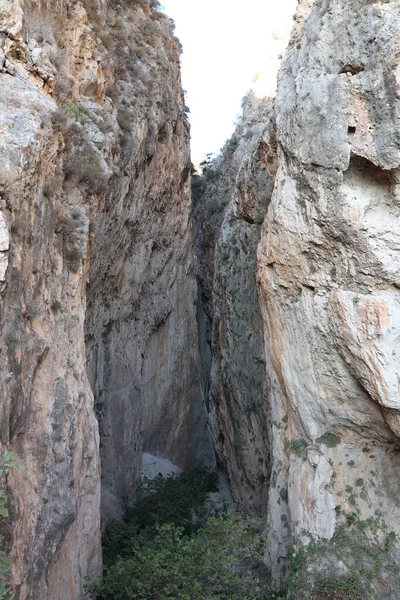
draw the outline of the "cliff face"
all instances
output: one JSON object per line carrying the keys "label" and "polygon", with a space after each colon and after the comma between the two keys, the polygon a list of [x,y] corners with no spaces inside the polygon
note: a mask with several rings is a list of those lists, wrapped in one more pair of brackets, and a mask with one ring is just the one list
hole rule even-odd
{"label": "cliff face", "polygon": [[[99,482],[98,429],[93,410],[93,396],[87,379],[85,365],[84,328],[87,267],[87,248],[90,199],[72,180],[68,185],[64,178],[64,135],[56,130],[51,118],[58,108],[51,95],[56,70],[50,59],[57,48],[52,26],[54,15],[44,11],[25,14],[19,2],[1,2],[1,13],[1,161],[2,286],[1,295],[1,444],[15,450],[20,466],[9,475],[11,515],[9,544],[12,558],[12,577],[17,598],[62,598],[65,588],[70,598],[79,598],[83,584],[98,575],[101,565],[99,525],[100,486]],[[82,63],[75,73],[78,84],[84,64],[91,64],[84,57],[83,30],[76,29],[74,50]],[[71,256],[73,246],[77,248],[75,261]]]}
{"label": "cliff face", "polygon": [[0,359],[2,446],[14,450],[21,466],[7,476],[12,512],[6,535],[17,599],[61,600],[82,598],[83,585],[100,575],[100,466],[98,424],[95,416],[93,395],[86,373],[86,359],[103,437],[102,448],[106,516],[118,512],[133,491],[142,448],[182,464],[194,456],[214,460],[203,435],[206,417],[200,379],[195,311],[194,240],[190,209],[188,129],[179,77],[179,46],[168,19],[147,3],[48,2],[29,4],[0,1],[1,202],[0,225],[1,332]]}
{"label": "cliff face", "polygon": [[[336,1],[316,2],[303,26],[295,29],[282,67],[276,103],[279,164],[275,187],[258,251],[258,269],[268,362],[267,368],[273,383],[272,419],[277,423],[273,430],[273,481],[269,514],[273,531],[272,556],[280,556],[291,535],[300,540],[304,530],[318,537],[331,537],[341,519],[335,507],[341,505],[343,511],[356,511],[363,520],[381,511],[389,528],[399,533],[399,481],[395,474],[399,469],[398,336],[398,236],[396,230],[398,219],[397,183],[399,162],[398,81],[400,8],[397,2],[378,3],[360,2],[349,4]],[[305,452],[295,452],[300,443]]]}
{"label": "cliff face", "polygon": [[[277,583],[285,582],[289,547],[313,539],[330,539],[345,520],[383,520],[387,529],[399,533],[399,443],[400,431],[398,375],[400,304],[398,291],[399,149],[400,8],[397,1],[300,0],[275,100],[248,95],[241,122],[219,158],[207,166],[201,179],[195,179],[198,267],[190,195],[189,134],[179,76],[179,46],[168,19],[156,10],[155,2],[0,2],[0,333],[1,445],[15,451],[21,466],[8,475],[11,515],[3,534],[11,558],[16,600],[80,600],[84,585],[100,574],[100,457],[103,475],[103,516],[117,516],[133,495],[143,452],[163,457],[180,466],[197,457],[213,467],[212,437],[219,462],[227,469],[235,499],[243,510],[268,516],[268,562]],[[396,600],[398,591],[381,577],[370,584],[369,597]],[[343,569],[336,557],[326,558],[335,573]],[[314,557],[315,579],[327,568]],[[292,598],[307,598],[301,591],[292,590]]]}
{"label": "cliff face", "polygon": [[270,472],[268,399],[261,317],[256,284],[256,251],[260,236],[262,220],[273,189],[275,154],[272,102],[258,98],[251,92],[244,102],[242,118],[233,136],[226,144],[221,155],[203,170],[200,207],[196,213],[199,230],[200,286],[203,292],[203,305],[210,320],[211,356],[209,387],[210,424],[220,463],[227,469],[234,497],[242,509],[264,515],[267,509],[268,483]]}
{"label": "cliff face", "polygon": [[[278,583],[284,581],[289,547],[311,539],[330,539],[347,518],[376,521],[399,534],[399,481],[398,322],[398,254],[399,100],[399,6],[397,2],[372,3],[361,0],[355,3],[333,0],[299,3],[294,28],[281,70],[274,109],[254,114],[256,136],[236,131],[229,204],[218,234],[213,257],[212,362],[210,381],[210,403],[219,455],[227,467],[235,497],[247,509],[268,514],[269,535],[267,560]],[[397,598],[398,591],[393,582],[388,587],[377,578],[370,586],[370,598]],[[330,568],[337,573],[342,569],[333,555]],[[325,568],[314,556],[314,568],[323,573]],[[293,597],[310,597],[292,589]],[[265,340],[265,353],[259,348],[262,336]],[[205,172],[206,199],[210,189]],[[258,222],[263,222],[260,240]],[[276,152],[273,132],[276,124]],[[255,285],[257,267],[258,295]]]}
{"label": "cliff face", "polygon": [[[87,321],[88,372],[94,390],[101,431],[101,443],[104,510],[106,515],[116,513],[131,496],[140,465],[141,451],[161,456],[182,467],[191,459],[200,459],[213,466],[214,461],[211,440],[207,437],[205,397],[202,390],[196,319],[197,285],[196,281],[195,240],[190,197],[190,174],[189,131],[179,77],[179,42],[172,38],[168,19],[148,20],[134,30],[128,24],[125,34],[127,40],[133,38],[139,46],[145,48],[143,58],[135,69],[143,69],[146,87],[137,88],[136,71],[117,84],[119,119],[123,118],[127,139],[123,140],[122,157],[111,193],[105,196],[93,225],[94,238],[90,276]],[[144,24],[155,28],[150,39],[143,36]]]}

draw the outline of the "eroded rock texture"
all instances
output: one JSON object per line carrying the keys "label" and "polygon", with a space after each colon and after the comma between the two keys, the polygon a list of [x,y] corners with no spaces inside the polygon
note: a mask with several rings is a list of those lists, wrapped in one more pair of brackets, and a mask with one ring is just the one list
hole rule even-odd
{"label": "eroded rock texture", "polygon": [[[123,141],[123,157],[112,193],[105,198],[93,227],[94,239],[90,277],[87,328],[88,368],[96,399],[100,424],[105,515],[114,513],[132,497],[134,483],[140,470],[141,451],[166,458],[181,468],[191,459],[201,460],[212,466],[214,461],[211,441],[206,430],[207,415],[201,380],[196,317],[197,292],[194,231],[191,206],[190,181],[189,131],[179,77],[179,42],[171,36],[168,22],[149,21],[153,27],[162,27],[163,37],[154,38],[155,45],[147,51],[146,79],[149,89],[137,89],[136,72],[119,86],[118,97],[122,98],[127,139]],[[157,62],[163,56],[160,69]]]}
{"label": "eroded rock texture", "polygon": [[[147,2],[0,2],[0,324],[1,446],[14,449],[21,465],[7,476],[12,512],[4,538],[11,555],[16,600],[80,600],[83,586],[100,573],[100,453],[94,398],[102,437],[104,516],[118,515],[133,494],[143,451],[181,466],[194,457],[213,465],[212,435],[220,461],[228,471],[235,500],[243,510],[269,515],[267,562],[277,583],[285,582],[289,546],[315,538],[330,539],[346,517],[384,521],[389,529],[400,534],[399,467],[400,406],[399,401],[399,115],[400,5],[395,1],[301,0],[274,101],[248,96],[243,119],[221,156],[206,168],[196,199],[200,266],[197,270],[189,188],[189,135],[179,77],[179,46],[168,19]],[[396,600],[398,592],[380,576],[369,585],[369,598]],[[201,303],[197,305],[196,272],[201,282]],[[310,589],[318,577],[307,570]],[[331,562],[334,574],[343,567]]]}
{"label": "eroded rock texture", "polygon": [[[0,1],[0,162],[1,196],[0,235],[1,325],[0,329],[1,445],[14,450],[21,465],[9,474],[8,483],[12,513],[6,539],[12,559],[12,577],[16,600],[79,600],[85,585],[100,575],[100,470],[98,424],[95,417],[93,396],[86,373],[86,357],[103,433],[105,504],[114,515],[131,494],[137,476],[142,448],[183,465],[191,457],[203,457],[212,462],[210,448],[204,440],[205,412],[200,382],[195,305],[194,241],[188,185],[189,165],[188,130],[179,78],[179,44],[173,35],[170,20],[154,8],[155,2],[57,2],[31,3]],[[85,317],[88,351],[86,356],[84,325]],[[86,289],[90,280],[88,311]]]}
{"label": "eroded rock texture", "polygon": [[[252,114],[251,104],[244,108],[244,121],[218,159],[206,168],[203,177],[205,207],[223,198],[224,219],[208,217],[200,232],[201,263],[200,278],[211,327],[210,419],[220,461],[227,467],[235,498],[244,509],[269,515],[267,560],[277,584],[285,583],[289,547],[320,539],[330,539],[341,527],[357,520],[379,529],[384,540],[387,531],[399,532],[399,324],[398,237],[400,7],[397,2],[383,2],[299,1],[294,27],[282,67],[273,107],[264,101]],[[289,591],[292,598],[325,597],[335,576],[349,582],[349,570],[327,549],[323,563],[315,555],[307,568],[307,586]],[[368,597],[394,600],[400,594],[392,572],[360,584]],[[258,293],[255,284],[255,251],[258,255]],[[325,576],[328,588],[318,588]],[[210,235],[202,242],[208,227]],[[265,353],[260,341],[264,335]]]}
{"label": "eroded rock texture", "polygon": [[268,486],[270,471],[268,416],[269,412],[263,341],[262,324],[256,285],[256,251],[260,236],[261,226],[272,191],[275,171],[275,150],[272,102],[257,98],[252,91],[244,102],[243,117],[233,136],[226,144],[220,156],[203,170],[200,207],[197,211],[199,234],[200,268],[199,272],[203,303],[210,325],[211,362],[209,384],[210,423],[220,463],[227,469],[234,497],[240,507],[253,513],[265,514],[267,510]]}
{"label": "eroded rock texture", "polygon": [[[68,189],[64,177],[64,135],[55,129],[51,118],[58,106],[50,95],[56,70],[49,58],[57,47],[52,26],[55,15],[45,12],[26,15],[18,2],[0,4],[2,64],[0,102],[1,204],[2,241],[1,246],[2,281],[1,300],[1,444],[15,450],[20,465],[8,477],[12,510],[9,543],[12,560],[12,578],[17,599],[80,598],[83,585],[98,575],[101,567],[99,520],[100,489],[99,480],[98,429],[93,409],[93,396],[86,376],[84,339],[85,291],[89,215],[91,199],[72,179]],[[79,32],[75,31],[76,39],[74,50],[84,64]],[[82,73],[76,68],[77,82]]]}
{"label": "eroded rock texture", "polygon": [[[270,554],[276,568],[292,540],[304,539],[304,531],[314,536],[330,538],[343,518],[339,513],[356,513],[361,519],[382,515],[389,528],[399,533],[399,426],[400,418],[398,388],[399,320],[398,263],[400,243],[398,231],[399,123],[398,77],[400,54],[400,3],[332,0],[303,4],[281,71],[275,106],[276,112],[279,164],[272,201],[264,224],[258,255],[258,274],[265,333],[268,372],[272,386],[273,458],[269,511],[271,531]],[[371,587],[371,598],[397,598],[396,590],[387,591],[378,580]]]}

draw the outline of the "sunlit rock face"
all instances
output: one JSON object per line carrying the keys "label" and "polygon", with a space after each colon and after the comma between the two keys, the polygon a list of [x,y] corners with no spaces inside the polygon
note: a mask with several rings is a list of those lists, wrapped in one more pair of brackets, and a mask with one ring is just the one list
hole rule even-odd
{"label": "sunlit rock face", "polygon": [[[332,0],[302,6],[280,74],[275,104],[279,160],[275,186],[258,250],[258,276],[265,334],[267,370],[271,383],[272,450],[273,460],[269,507],[270,557],[276,573],[291,541],[308,532],[317,537],[331,537],[342,518],[336,507],[347,513],[356,512],[363,520],[381,513],[389,528],[399,533],[400,514],[399,445],[400,426],[399,383],[399,227],[398,179],[399,175],[399,101],[398,96],[400,3]],[[374,597],[395,598],[379,589]]]}
{"label": "sunlit rock face", "polygon": [[[100,531],[100,474],[98,429],[93,408],[93,397],[86,375],[84,337],[89,216],[96,199],[92,198],[72,180],[67,184],[65,177],[64,135],[51,118],[57,111],[55,96],[51,95],[57,70],[50,60],[57,52],[54,24],[55,14],[46,11],[25,13],[20,2],[0,2],[1,33],[0,152],[1,215],[0,220],[0,270],[1,290],[0,335],[1,447],[14,450],[21,467],[9,473],[10,520],[3,524],[12,560],[11,578],[16,599],[80,599],[84,584],[99,576],[101,569]],[[74,43],[65,50],[75,54],[76,82],[80,82],[80,70],[92,62],[84,56],[82,41],[85,27],[83,23],[74,30]],[[59,40],[67,38],[70,22],[60,8]],[[102,104],[104,98],[99,95],[93,100]]]}
{"label": "sunlit rock face", "polygon": [[213,465],[211,447],[204,435],[206,416],[200,383],[195,302],[196,294],[193,233],[188,182],[189,169],[188,129],[179,77],[179,46],[169,20],[148,3],[80,2],[29,3],[0,1],[0,292],[1,296],[0,333],[1,445],[14,450],[21,466],[7,475],[11,517],[5,522],[6,545],[12,559],[11,579],[17,600],[81,600],[84,586],[101,574],[100,523],[100,461],[98,426],[94,409],[95,402],[101,426],[105,508],[115,515],[132,493],[136,478],[140,476],[141,448],[183,466],[189,458],[201,457]]}

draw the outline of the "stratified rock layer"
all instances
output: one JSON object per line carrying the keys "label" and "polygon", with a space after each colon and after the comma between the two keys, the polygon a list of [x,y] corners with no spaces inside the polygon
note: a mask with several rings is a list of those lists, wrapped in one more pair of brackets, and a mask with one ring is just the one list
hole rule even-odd
{"label": "stratified rock layer", "polygon": [[[372,3],[360,0],[351,4],[338,0],[304,5],[296,26],[280,74],[276,103],[279,165],[271,204],[264,225],[258,253],[258,274],[266,339],[267,371],[272,383],[273,461],[269,509],[271,533],[270,554],[275,570],[292,540],[303,540],[305,532],[315,537],[331,537],[346,513],[356,513],[361,520],[381,515],[389,528],[400,533],[399,483],[399,453],[400,418],[398,393],[399,347],[398,235],[399,119],[398,78],[400,54],[400,7],[398,2]],[[388,596],[377,582],[371,588],[372,597],[396,598],[394,589]]]}

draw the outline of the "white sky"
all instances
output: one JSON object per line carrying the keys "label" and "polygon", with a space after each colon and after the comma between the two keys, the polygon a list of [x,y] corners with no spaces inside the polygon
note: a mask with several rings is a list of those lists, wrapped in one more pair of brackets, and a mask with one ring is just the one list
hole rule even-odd
{"label": "white sky", "polygon": [[293,23],[291,18],[298,0],[161,0],[163,11],[176,21],[176,33],[183,46],[183,54],[181,58],[183,87],[187,91],[186,102],[190,109],[190,117],[192,132],[192,161],[196,164],[209,152],[218,152],[233,131],[235,118],[241,113],[240,101],[251,87],[254,76],[268,67],[268,63],[272,64],[276,55],[281,49],[276,47],[276,32],[281,33],[283,28],[289,31]]}

